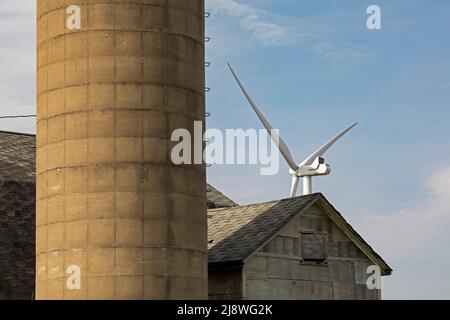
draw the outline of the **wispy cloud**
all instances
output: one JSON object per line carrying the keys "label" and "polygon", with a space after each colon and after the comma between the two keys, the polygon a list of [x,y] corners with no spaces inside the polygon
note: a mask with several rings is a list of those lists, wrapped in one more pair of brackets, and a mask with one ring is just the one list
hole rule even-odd
{"label": "wispy cloud", "polygon": [[392,299],[417,299],[448,298],[450,293],[448,285],[450,281],[450,276],[447,271],[450,267],[450,260],[447,253],[450,240],[448,232],[450,225],[450,166],[435,172],[425,184],[422,196],[416,202],[400,210],[376,214],[372,212],[373,216],[365,221],[359,221],[357,229],[363,234],[365,239],[378,250],[394,270],[393,275],[384,280],[385,298]]}
{"label": "wispy cloud", "polygon": [[367,47],[347,42],[345,42],[319,41],[321,42],[316,43],[311,46],[312,51],[321,59],[329,62],[336,65],[348,64],[353,63],[366,58],[373,54]]}
{"label": "wispy cloud", "polygon": [[290,45],[296,43],[301,39],[302,35],[297,27],[301,21],[291,17],[275,15],[261,9],[239,3],[233,0],[209,0],[209,5],[210,9],[213,14],[230,16],[238,21],[241,27],[252,35],[256,39],[260,41],[263,46],[268,47],[274,47]]}
{"label": "wispy cloud", "polygon": [[425,252],[430,253],[430,250],[425,248],[431,248],[438,239],[447,234],[450,226],[450,166],[437,171],[426,183],[425,186],[424,197],[415,205],[394,212],[390,212],[379,214],[375,214],[362,225],[362,229],[376,246],[382,249],[385,254],[391,257],[400,258],[408,257],[417,254],[417,252]]}
{"label": "wispy cloud", "polygon": [[[236,0],[208,0],[208,9],[214,15],[229,18],[234,24],[239,25],[240,29],[250,35],[250,38],[260,46],[265,47],[279,47],[295,45],[300,43],[306,49],[320,59],[335,64],[349,64],[368,57],[372,54],[366,47],[347,42],[339,42],[333,39],[332,30],[330,26],[313,23],[305,18],[301,19],[297,17],[284,15],[278,15],[256,7],[241,3]],[[228,55],[231,49],[230,44],[237,41],[238,38],[243,36],[232,33],[230,24],[222,26],[228,29],[219,31],[221,36],[219,40],[228,44],[226,45],[217,45],[221,48],[216,52],[225,51]],[[235,47],[242,48],[249,43],[239,42],[243,45]]]}

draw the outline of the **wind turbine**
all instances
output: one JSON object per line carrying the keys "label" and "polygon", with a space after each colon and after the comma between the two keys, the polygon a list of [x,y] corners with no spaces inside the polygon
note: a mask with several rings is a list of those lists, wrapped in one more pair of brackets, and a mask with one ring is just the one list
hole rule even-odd
{"label": "wind turbine", "polygon": [[359,123],[355,123],[337,135],[309,156],[302,163],[297,164],[294,159],[286,144],[266,119],[249,94],[237,76],[230,64],[228,62],[228,66],[236,81],[252,108],[277,146],[280,152],[286,161],[289,167],[289,172],[292,177],[290,197],[295,197],[297,193],[299,178],[303,178],[303,195],[308,195],[312,193],[312,177],[329,175],[331,173],[331,169],[330,165],[326,164],[323,155],[339,140],[348,132]]}

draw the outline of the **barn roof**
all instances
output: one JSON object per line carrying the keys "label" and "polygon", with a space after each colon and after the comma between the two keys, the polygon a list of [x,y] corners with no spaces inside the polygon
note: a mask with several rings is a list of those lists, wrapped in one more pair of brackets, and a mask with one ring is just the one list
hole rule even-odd
{"label": "barn roof", "polygon": [[206,191],[207,189],[207,194],[208,208],[210,209],[228,207],[235,207],[239,205],[234,202],[209,184],[207,184]]}
{"label": "barn roof", "polygon": [[[35,134],[28,134],[4,131],[0,131],[0,181],[22,181],[35,182]],[[218,208],[236,206],[238,205],[235,203],[215,188],[208,184],[207,187],[207,198],[208,208]]]}
{"label": "barn roof", "polygon": [[2,131],[0,131],[0,180],[5,181],[27,181],[32,182],[35,178],[35,136],[30,134],[26,134]]}
{"label": "barn roof", "polygon": [[321,193],[310,195],[244,206],[208,210],[208,235],[208,261],[211,266],[226,264],[241,264],[266,244],[287,224],[295,217],[304,212],[316,203],[340,228],[367,257],[374,263],[379,266],[384,276],[389,274],[393,271],[386,263],[346,221],[343,217],[327,200]]}

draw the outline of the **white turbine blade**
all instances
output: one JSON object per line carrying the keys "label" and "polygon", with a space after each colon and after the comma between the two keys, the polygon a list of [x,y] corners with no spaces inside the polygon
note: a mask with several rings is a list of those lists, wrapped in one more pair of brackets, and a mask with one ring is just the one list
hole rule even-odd
{"label": "white turbine blade", "polygon": [[359,123],[354,123],[354,124],[339,134],[324,145],[307,158],[300,164],[300,168],[302,166],[307,166],[312,164],[317,157],[322,157],[328,149],[329,149],[340,139],[348,132],[358,124]]}
{"label": "white turbine blade", "polygon": [[299,181],[299,177],[297,175],[293,175],[292,178],[291,186],[291,190],[290,197],[295,197],[297,193],[298,185]]}
{"label": "white turbine blade", "polygon": [[238,78],[236,74],[230,64],[228,62],[228,66],[235,79],[246,98],[250,104],[252,108],[275,143],[291,169],[295,171],[299,168],[292,156],[287,146],[279,135],[273,129],[273,128],[264,116],[250,96],[243,85]]}

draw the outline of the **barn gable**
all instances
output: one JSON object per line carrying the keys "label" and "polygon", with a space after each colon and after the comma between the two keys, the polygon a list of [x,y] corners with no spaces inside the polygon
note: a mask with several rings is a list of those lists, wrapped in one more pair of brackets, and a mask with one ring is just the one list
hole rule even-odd
{"label": "barn gable", "polygon": [[295,217],[287,224],[269,241],[262,248],[246,259],[243,269],[242,297],[253,299],[317,299],[321,300],[332,299],[378,299],[380,292],[376,290],[368,290],[366,283],[368,277],[367,268],[375,264],[341,229],[329,216],[324,213],[320,205],[316,203],[299,215]]}

